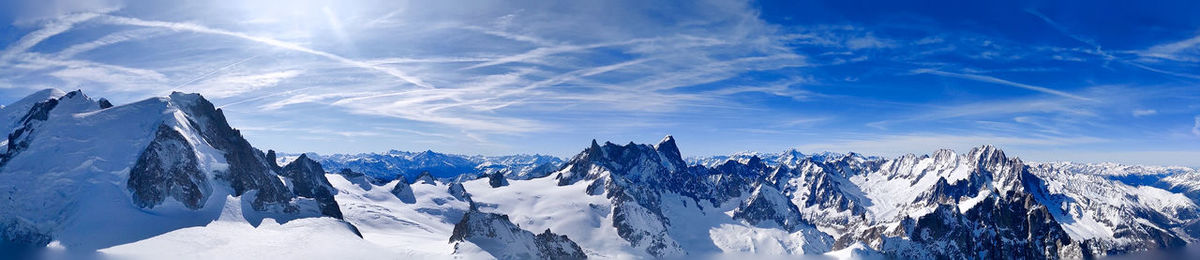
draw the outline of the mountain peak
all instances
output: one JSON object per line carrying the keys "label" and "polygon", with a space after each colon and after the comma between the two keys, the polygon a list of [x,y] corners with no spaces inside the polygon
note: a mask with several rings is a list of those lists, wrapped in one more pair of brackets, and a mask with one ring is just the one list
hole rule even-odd
{"label": "mountain peak", "polygon": [[83,94],[82,90],[78,89],[67,93],[62,96],[68,98],[70,98],[79,95],[83,95]]}
{"label": "mountain peak", "polygon": [[203,100],[207,102],[203,97],[203,96],[197,93],[186,93],[175,91],[168,96],[170,100],[187,104],[192,104],[197,102]]}
{"label": "mountain peak", "polygon": [[673,145],[675,144],[675,140],[672,135],[666,135],[663,139],[662,138],[658,144],[659,145],[669,144]]}
{"label": "mountain peak", "polygon": [[[67,93],[61,90],[54,88],[49,88],[40,90],[29,95],[21,100],[30,100],[34,102],[42,101],[47,99],[54,98],[58,98],[63,96],[67,94]],[[20,101],[16,102],[20,104]]]}
{"label": "mountain peak", "polygon": [[1000,149],[991,144],[985,144],[978,147],[972,149],[974,150],[978,150],[986,152],[989,152],[1000,151]]}
{"label": "mountain peak", "polygon": [[1007,159],[1005,152],[1001,150],[992,145],[989,144],[978,147],[972,149],[969,154],[974,158],[981,160],[994,161],[998,161]]}
{"label": "mountain peak", "polygon": [[[593,157],[599,158],[599,156],[602,156],[603,152],[603,147],[600,145],[598,143],[595,139],[593,139],[591,144],[585,151],[585,152],[588,156]],[[606,142],[606,145],[611,144]]]}
{"label": "mountain peak", "polygon": [[686,163],[682,158],[681,152],[676,144],[675,139],[670,135],[666,135],[658,144],[654,146],[655,150],[660,154],[665,157],[666,161],[665,166],[675,171],[679,171],[686,167]]}

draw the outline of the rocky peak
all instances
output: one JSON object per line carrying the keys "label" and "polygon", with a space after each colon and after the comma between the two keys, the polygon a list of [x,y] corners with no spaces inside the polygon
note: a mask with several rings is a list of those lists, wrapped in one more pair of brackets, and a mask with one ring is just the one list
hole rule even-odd
{"label": "rocky peak", "polygon": [[52,115],[61,116],[98,110],[99,105],[79,90],[66,93],[56,89],[47,89],[26,97],[0,110],[0,130],[4,131],[8,140],[5,148],[0,151],[0,166],[4,165],[8,159],[27,148],[36,131],[42,123],[50,119]]}
{"label": "rocky peak", "polygon": [[76,113],[94,111],[101,108],[98,102],[97,102],[86,95],[80,90],[76,90],[67,93],[59,98],[59,110],[68,113]]}
{"label": "rocky peak", "polygon": [[292,189],[295,195],[316,199],[319,204],[323,215],[341,219],[342,214],[338,205],[333,195],[336,191],[329,182],[321,165],[317,162],[309,158],[303,153],[297,158],[282,168],[281,176],[285,177],[291,180]]}
{"label": "rocky peak", "polygon": [[724,174],[731,174],[744,177],[756,177],[765,175],[770,168],[755,154],[744,163],[734,160],[730,160],[716,167],[717,171]]}
{"label": "rocky peak", "polygon": [[470,202],[473,207],[474,206],[473,201],[470,194],[466,190],[464,186],[459,182],[455,182],[450,184],[447,190],[450,195],[459,200]]}
{"label": "rocky peak", "polygon": [[568,185],[583,180],[592,180],[602,177],[607,174],[613,174],[639,182],[656,183],[669,174],[686,171],[687,167],[674,143],[673,138],[666,138],[657,147],[648,145],[631,143],[624,145],[618,145],[607,141],[602,147],[594,139],[591,146],[575,156],[565,164],[558,177],[560,185]]}
{"label": "rocky peak", "polygon": [[66,94],[62,91],[57,89],[45,89],[27,96],[6,106],[0,108],[0,132],[7,134],[22,125],[23,118],[27,116],[33,107],[37,104],[51,100],[55,100]]}
{"label": "rocky peak", "polygon": [[811,160],[812,158],[802,153],[795,149],[790,149],[783,152],[779,158],[777,162],[781,165],[794,166],[805,160]]}
{"label": "rocky peak", "polygon": [[212,189],[206,174],[200,170],[197,160],[193,155],[194,149],[181,133],[166,125],[160,125],[157,130],[154,139],[141,154],[129,172],[126,188],[130,191],[134,202],[138,206],[144,208],[152,208],[160,204],[167,198],[171,198],[182,203],[186,207],[194,210],[203,207],[208,196]]}
{"label": "rocky peak", "polygon": [[403,175],[399,175],[395,181],[395,185],[390,191],[393,195],[397,197],[402,202],[410,204],[415,203],[415,195],[410,184]]}
{"label": "rocky peak", "polygon": [[443,156],[444,155],[435,152],[431,150],[426,150],[413,155],[414,160],[428,160]]}
{"label": "rocky peak", "polygon": [[27,114],[20,118],[18,123],[23,125],[35,120],[39,121],[43,121],[48,120],[49,115],[51,110],[55,108],[59,103],[59,99],[49,99],[34,104],[30,109]]}
{"label": "rocky peak", "polygon": [[296,212],[295,206],[290,204],[295,195],[273,174],[273,170],[265,155],[259,150],[251,146],[238,131],[230,126],[221,109],[216,108],[213,104],[198,94],[187,94],[179,92],[173,92],[166,100],[187,115],[188,121],[212,147],[224,152],[224,156],[229,166],[226,172],[222,173],[217,177],[228,181],[233,190],[235,196],[240,196],[251,190],[259,190],[254,200],[251,204],[254,209],[261,211],[271,208],[280,208],[285,212]]}
{"label": "rocky peak", "polygon": [[1023,190],[1024,182],[1028,174],[1025,166],[1023,162],[1016,158],[1008,158],[1003,151],[991,145],[985,145],[971,150],[965,159],[969,162],[974,169],[974,175],[982,175],[982,180],[990,180],[993,186],[1001,191],[1016,190]]}
{"label": "rocky peak", "polygon": [[436,180],[429,171],[422,171],[414,180],[412,184],[422,184],[435,185],[437,184]]}
{"label": "rocky peak", "polygon": [[994,164],[1003,162],[1009,160],[1006,156],[1003,151],[997,148],[992,145],[985,145],[978,147],[974,148],[968,153],[968,157],[977,162],[981,165],[988,164]]}
{"label": "rocky peak", "polygon": [[454,227],[449,242],[455,244],[456,252],[459,247],[456,243],[472,243],[498,259],[585,259],[586,256],[578,245],[565,236],[561,236],[553,233],[548,230],[539,235],[522,229],[511,222],[507,215],[481,212],[477,207],[470,207],[468,211]]}
{"label": "rocky peak", "polygon": [[323,173],[323,169],[322,169],[320,164],[314,160],[310,159],[306,154],[302,154],[294,160],[293,160],[283,167],[285,170],[290,169],[295,169],[299,168],[308,173],[312,173],[316,172]]}
{"label": "rocky peak", "polygon": [[947,149],[940,149],[936,151],[935,151],[932,157],[934,160],[939,161],[946,161],[953,160],[958,157],[957,156],[957,152],[956,154],[953,150]]}
{"label": "rocky peak", "polygon": [[276,172],[281,171],[281,167],[282,166],[278,165],[278,161],[276,153],[274,150],[268,150],[266,157],[267,161],[273,170],[278,171]]}
{"label": "rocky peak", "polygon": [[753,225],[769,227],[780,227],[789,231],[793,231],[800,226],[805,224],[797,207],[790,202],[780,191],[769,185],[759,185],[751,194],[734,212],[733,217],[737,219],[742,219]]}
{"label": "rocky peak", "polygon": [[105,98],[101,98],[97,102],[100,108],[101,109],[105,109],[113,107],[113,105],[110,101]]}
{"label": "rocky peak", "polygon": [[536,242],[543,253],[543,255],[550,259],[586,259],[587,257],[582,248],[572,241],[565,235],[558,235],[554,233],[549,229],[546,229],[543,233],[536,235]]}
{"label": "rocky peak", "polygon": [[502,187],[508,185],[509,183],[507,179],[501,171],[496,171],[490,174],[487,174],[487,178],[489,179],[489,185],[494,188]]}
{"label": "rocky peak", "polygon": [[654,146],[655,150],[660,154],[665,157],[665,162],[670,164],[667,166],[678,172],[682,168],[687,166],[683,159],[675,140],[671,135],[666,135],[658,144]]}
{"label": "rocky peak", "polygon": [[585,149],[585,153],[589,154],[590,155],[599,155],[603,153],[602,148],[598,143],[596,139],[593,139],[589,148]]}

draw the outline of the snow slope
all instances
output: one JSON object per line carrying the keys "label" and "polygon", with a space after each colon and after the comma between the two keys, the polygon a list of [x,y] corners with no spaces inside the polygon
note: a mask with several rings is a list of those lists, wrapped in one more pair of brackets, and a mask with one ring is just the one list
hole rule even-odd
{"label": "snow slope", "polygon": [[[238,178],[229,163],[231,151],[214,148],[214,142],[245,142],[240,136],[216,136],[213,131],[237,132],[231,129],[221,129],[224,117],[199,95],[175,94],[102,109],[99,103],[78,91],[61,94],[54,90],[41,92],[5,108],[6,114],[30,100],[37,101],[16,124],[6,143],[8,148],[0,157],[0,189],[8,196],[0,202],[0,234],[4,237],[2,251],[53,244],[55,249],[71,252],[92,252],[116,246],[127,246],[138,241],[150,243],[174,237],[166,234],[217,233],[203,230],[219,219],[239,225],[255,226],[263,222],[286,222],[321,215],[316,202],[311,198],[296,196],[274,171],[253,173],[268,175],[268,182],[242,187],[246,193],[238,194],[227,178]],[[131,178],[131,169],[139,169],[138,165],[151,162],[164,163],[158,166],[184,166],[200,171],[197,179],[177,179],[177,173],[156,171],[162,167],[147,167],[146,178],[163,181],[134,182]],[[199,189],[186,194],[199,196],[194,205],[187,205],[176,196],[167,196],[160,200],[143,201],[133,192],[146,191],[162,191],[171,194],[184,194],[173,185],[182,183],[199,185]],[[262,184],[283,188],[272,195],[288,199],[265,210],[257,203],[266,190]],[[332,226],[353,235],[353,228],[336,219],[328,219]],[[164,144],[163,131],[178,135]],[[153,142],[176,148],[151,149]],[[218,230],[229,225],[216,225],[213,229]],[[259,165],[259,169],[270,169],[269,165]],[[216,116],[210,119],[197,116]]]}
{"label": "snow slope", "polygon": [[336,197],[347,221],[355,225],[363,235],[363,239],[391,251],[394,257],[407,258],[433,258],[450,256],[454,250],[449,241],[454,225],[459,221],[468,208],[468,202],[457,199],[448,192],[449,185],[443,183],[431,184],[413,183],[411,186],[415,199],[414,203],[407,203],[399,199],[389,191],[399,182],[395,181],[381,186],[371,185],[366,189],[349,181],[341,175],[329,174],[328,179],[338,191]]}

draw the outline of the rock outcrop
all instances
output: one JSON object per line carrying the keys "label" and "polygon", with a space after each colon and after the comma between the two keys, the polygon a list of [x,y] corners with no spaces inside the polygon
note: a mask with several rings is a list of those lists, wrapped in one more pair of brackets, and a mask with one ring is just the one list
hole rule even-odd
{"label": "rock outcrop", "polygon": [[167,198],[171,198],[182,203],[186,207],[192,209],[198,209],[202,207],[212,188],[207,176],[199,168],[194,149],[178,131],[166,125],[160,125],[154,139],[138,159],[129,173],[127,187],[132,194],[134,203],[139,207],[152,208],[160,204]]}
{"label": "rock outcrop", "polygon": [[554,234],[549,230],[537,235],[529,231],[524,230],[512,223],[507,215],[481,212],[473,206],[454,227],[452,235],[449,239],[450,243],[460,243],[469,242],[474,244],[498,259],[586,259],[586,256],[578,245],[565,236]]}

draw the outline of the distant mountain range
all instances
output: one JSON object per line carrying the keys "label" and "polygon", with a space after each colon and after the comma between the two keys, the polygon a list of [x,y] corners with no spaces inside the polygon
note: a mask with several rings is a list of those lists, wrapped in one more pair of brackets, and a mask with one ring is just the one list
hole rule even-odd
{"label": "distant mountain range", "polygon": [[[321,163],[327,171],[334,172],[346,169],[365,174],[383,182],[390,181],[402,176],[411,179],[424,172],[430,172],[434,177],[446,179],[476,178],[485,174],[498,172],[512,179],[527,179],[544,176],[556,170],[563,162],[561,158],[545,155],[471,156],[439,153],[431,151],[411,152],[392,150],[385,153],[335,154],[326,156],[308,152],[308,156]],[[301,154],[280,154],[278,161],[284,164]]]}
{"label": "distant mountain range", "polygon": [[343,259],[445,258],[494,259],[672,258],[740,254],[752,256],[821,255],[840,258],[961,259],[1029,259],[1090,258],[1186,247],[1200,239],[1200,172],[1193,168],[1102,164],[1025,162],[988,144],[960,153],[948,150],[889,158],[855,154],[752,153],[684,159],[673,137],[667,136],[654,145],[592,141],[568,160],[543,155],[467,156],[430,152],[341,155],[285,154],[255,148],[227,123],[222,111],[199,95],[178,93],[117,106],[73,91],[44,90],[0,108],[0,130],[7,132],[0,154],[0,255],[18,258],[61,255],[70,258],[101,255],[124,259],[198,258],[203,259]]}

